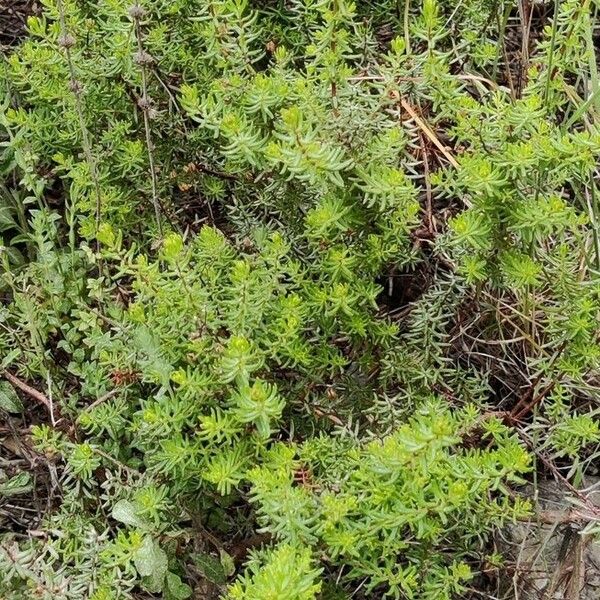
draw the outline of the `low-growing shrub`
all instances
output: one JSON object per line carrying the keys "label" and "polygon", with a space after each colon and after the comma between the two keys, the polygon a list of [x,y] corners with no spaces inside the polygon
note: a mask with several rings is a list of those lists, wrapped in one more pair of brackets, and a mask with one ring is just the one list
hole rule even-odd
{"label": "low-growing shrub", "polygon": [[[0,595],[9,599],[217,598],[257,600],[371,598],[452,599],[482,588],[503,562],[488,542],[508,520],[538,517],[534,503],[518,494],[525,477],[551,474],[575,491],[597,459],[600,346],[597,326],[600,310],[597,160],[600,148],[593,2],[497,3],[489,0],[355,3],[345,0],[147,0],[44,0],[42,14],[28,18],[28,36],[3,59],[1,127],[0,284],[0,409],[6,416],[10,458],[0,464],[0,498],[18,499],[0,514]],[[583,490],[576,499],[586,507],[584,533],[598,531],[598,520]]]}

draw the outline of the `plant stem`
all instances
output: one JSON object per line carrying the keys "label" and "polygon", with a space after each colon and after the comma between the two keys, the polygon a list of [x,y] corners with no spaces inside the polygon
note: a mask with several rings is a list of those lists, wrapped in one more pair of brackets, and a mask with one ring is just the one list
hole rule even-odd
{"label": "plant stem", "polygon": [[404,5],[404,33],[406,48],[406,53],[410,54],[411,50],[410,41],[409,20],[410,12],[410,0],[405,0]]}
{"label": "plant stem", "polygon": [[150,121],[150,100],[148,94],[146,63],[142,58],[147,56],[143,45],[140,19],[143,9],[136,3],[134,9],[131,13],[133,19],[134,25],[135,36],[137,40],[138,53],[141,75],[142,98],[138,105],[142,109],[145,134],[145,141],[147,150],[151,179],[152,199],[159,236],[161,239],[163,235],[161,220],[161,216],[160,205],[158,197],[157,184],[151,130]]}
{"label": "plant stem", "polygon": [[547,102],[549,94],[551,78],[552,78],[552,73],[554,53],[556,41],[556,37],[558,24],[559,0],[554,0],[554,10],[550,46],[548,60],[548,67],[544,97],[544,102]]}
{"label": "plant stem", "polygon": [[99,229],[101,211],[101,197],[97,165],[93,155],[89,132],[85,123],[83,104],[83,90],[81,85],[76,76],[76,72],[70,48],[75,44],[75,39],[69,32],[67,27],[63,1],[57,0],[57,7],[59,14],[61,33],[61,46],[64,48],[70,75],[70,87],[75,99],[76,107],[82,139],[82,146],[91,175],[95,192],[96,205],[95,210],[95,214],[96,234]]}

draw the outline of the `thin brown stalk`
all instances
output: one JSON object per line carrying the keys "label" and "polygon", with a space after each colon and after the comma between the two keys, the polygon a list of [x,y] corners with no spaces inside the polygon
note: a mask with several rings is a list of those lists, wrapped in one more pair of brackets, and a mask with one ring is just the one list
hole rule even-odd
{"label": "thin brown stalk", "polygon": [[95,209],[95,215],[96,231],[98,231],[100,222],[101,212],[101,197],[98,171],[96,161],[93,154],[89,131],[85,123],[84,112],[83,88],[77,77],[73,59],[71,49],[76,43],[76,39],[68,30],[63,1],[57,0],[57,7],[59,14],[59,18],[61,33],[59,40],[59,45],[64,49],[70,76],[70,88],[74,96],[82,139],[82,148],[88,164],[94,187],[96,204]]}
{"label": "thin brown stalk", "polygon": [[459,164],[458,162],[441,142],[437,136],[427,124],[421,118],[407,101],[401,98],[401,104],[404,109],[411,117],[422,131],[429,138],[445,157],[455,168],[459,168]]}
{"label": "thin brown stalk", "polygon": [[52,414],[53,410],[52,404],[49,398],[14,375],[6,370],[2,370],[0,374],[13,385],[35,400],[46,407]]}
{"label": "thin brown stalk", "polygon": [[158,196],[158,189],[155,165],[151,129],[150,123],[151,117],[151,101],[148,94],[147,75],[147,66],[152,63],[152,59],[149,54],[145,51],[142,39],[142,35],[141,20],[145,13],[144,9],[137,3],[129,10],[129,12],[134,24],[134,28],[138,51],[136,62],[140,65],[142,96],[137,106],[142,110],[145,134],[145,140],[149,164],[151,179],[152,199],[159,236],[162,238],[163,233],[162,230],[160,202]]}

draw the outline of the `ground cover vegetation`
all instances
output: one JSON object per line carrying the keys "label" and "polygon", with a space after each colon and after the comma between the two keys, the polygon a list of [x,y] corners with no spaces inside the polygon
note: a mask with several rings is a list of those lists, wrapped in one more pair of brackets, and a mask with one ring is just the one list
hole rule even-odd
{"label": "ground cover vegetation", "polygon": [[600,372],[600,194],[596,181],[600,153],[597,1],[297,0],[47,0],[21,5],[27,29],[5,36],[0,81],[0,296],[0,595],[8,600],[41,599],[223,598],[231,600],[388,598],[426,600],[490,597],[509,566],[493,539],[508,520],[548,519],[522,485],[552,476],[574,497],[574,510],[563,516],[581,536],[599,532],[600,516],[583,484],[598,471]]}

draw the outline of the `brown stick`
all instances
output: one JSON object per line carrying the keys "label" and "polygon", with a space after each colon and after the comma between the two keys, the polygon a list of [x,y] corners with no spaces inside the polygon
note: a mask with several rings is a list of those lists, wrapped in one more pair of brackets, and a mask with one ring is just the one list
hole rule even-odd
{"label": "brown stick", "polygon": [[22,381],[14,375],[4,369],[0,374],[8,380],[13,385],[37,401],[45,406],[47,410],[51,411],[52,407],[49,399],[42,393]]}
{"label": "brown stick", "polygon": [[432,192],[430,180],[430,174],[427,148],[425,144],[423,136],[421,134],[420,138],[423,157],[425,187],[426,191],[426,217],[428,233],[434,233],[432,209]]}
{"label": "brown stick", "polygon": [[404,109],[414,120],[418,126],[442,153],[445,157],[455,168],[459,168],[459,164],[455,158],[451,155],[436,135],[424,121],[419,116],[409,103],[402,99],[401,100],[401,104]]}
{"label": "brown stick", "polygon": [[563,511],[557,510],[544,510],[536,513],[527,519],[521,519],[524,520],[539,521],[540,523],[552,525],[559,524],[566,524],[582,522],[594,522],[598,521],[598,515],[590,514],[586,512],[575,509]]}

